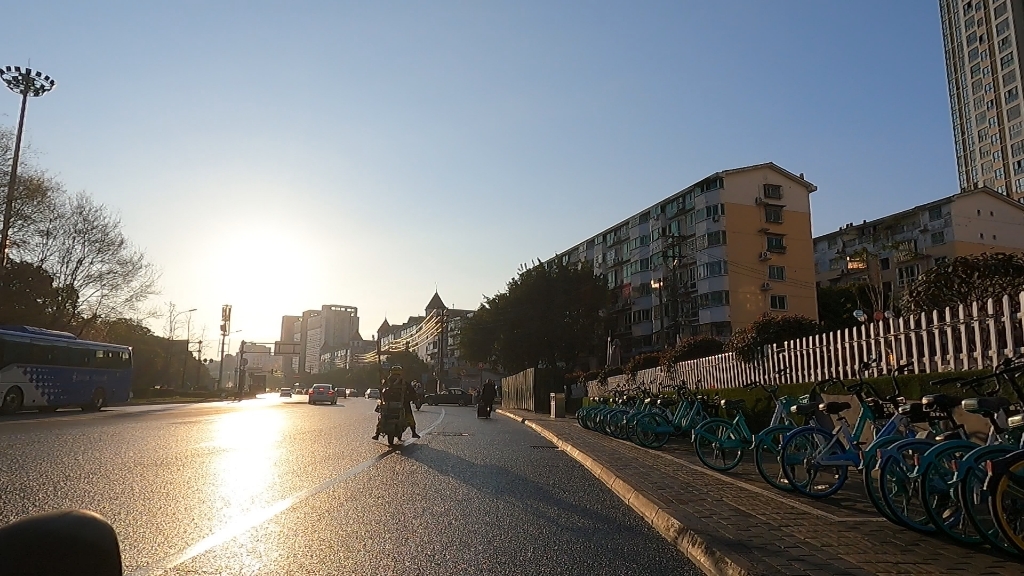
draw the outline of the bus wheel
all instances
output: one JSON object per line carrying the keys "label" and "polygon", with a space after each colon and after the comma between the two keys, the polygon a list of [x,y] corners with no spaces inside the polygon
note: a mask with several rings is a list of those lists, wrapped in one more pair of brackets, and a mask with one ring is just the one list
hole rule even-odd
{"label": "bus wheel", "polygon": [[82,406],[82,411],[98,411],[105,405],[105,392],[103,388],[96,388],[93,393],[92,397],[89,404]]}
{"label": "bus wheel", "polygon": [[0,413],[5,415],[14,414],[22,408],[24,398],[22,390],[17,386],[12,386],[6,391],[0,404]]}

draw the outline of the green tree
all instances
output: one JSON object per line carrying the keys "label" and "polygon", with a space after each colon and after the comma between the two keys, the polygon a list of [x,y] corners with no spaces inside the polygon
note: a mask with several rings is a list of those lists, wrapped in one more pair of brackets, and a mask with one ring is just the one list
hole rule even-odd
{"label": "green tree", "polygon": [[722,341],[708,336],[693,336],[683,340],[673,347],[665,350],[661,353],[661,365],[666,368],[681,362],[712,356],[722,353],[725,345]]}
{"label": "green tree", "polygon": [[464,322],[459,347],[466,360],[490,363],[511,374],[533,367],[571,368],[579,358],[599,351],[603,355],[602,329],[603,323],[601,312],[610,301],[610,293],[603,279],[595,276],[591,267],[571,267],[557,263],[550,265],[539,265],[521,270],[517,277],[509,281],[505,291],[488,298],[474,314]]}
{"label": "green tree", "polygon": [[928,312],[961,305],[969,306],[974,302],[983,302],[990,298],[1000,299],[1007,294],[1015,296],[1024,290],[1024,255],[1013,253],[982,253],[954,258],[921,274],[915,282],[910,285],[904,294],[902,304],[911,313]]}
{"label": "green tree", "polygon": [[44,269],[29,263],[10,260],[0,280],[0,324],[26,325],[57,330],[68,330],[73,316],[77,295],[73,288],[57,286],[52,276]]}
{"label": "green tree", "polygon": [[766,347],[773,344],[780,344],[786,341],[815,335],[820,332],[820,327],[816,321],[808,317],[800,315],[787,315],[777,316],[766,312],[751,324],[736,331],[725,347],[726,351],[735,353],[737,358],[746,363],[753,363],[763,358]]}
{"label": "green tree", "polygon": [[[853,285],[819,287],[817,291],[818,311],[819,320],[825,330],[831,331],[858,326],[860,322],[852,314],[859,309],[863,310],[866,305],[872,305],[872,301],[866,293],[863,286],[852,284]],[[867,314],[873,311],[867,309]]]}

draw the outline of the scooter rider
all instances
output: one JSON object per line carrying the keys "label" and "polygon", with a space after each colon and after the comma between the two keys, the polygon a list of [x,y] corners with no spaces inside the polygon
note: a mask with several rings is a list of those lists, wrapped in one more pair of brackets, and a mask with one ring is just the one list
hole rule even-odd
{"label": "scooter rider", "polygon": [[[416,423],[411,404],[417,393],[410,384],[406,382],[402,376],[402,367],[397,365],[390,368],[388,377],[383,382],[383,390],[381,396],[381,402],[404,402],[407,426],[412,429],[412,438],[420,438],[416,430]],[[378,426],[372,438],[377,441],[382,433],[379,421]]]}

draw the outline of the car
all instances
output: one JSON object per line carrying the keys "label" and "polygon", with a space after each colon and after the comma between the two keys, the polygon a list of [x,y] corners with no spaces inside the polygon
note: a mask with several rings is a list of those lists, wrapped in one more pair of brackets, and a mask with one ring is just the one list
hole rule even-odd
{"label": "car", "polygon": [[332,404],[333,405],[337,404],[337,396],[332,386],[328,384],[316,384],[309,388],[308,395],[308,403],[312,405],[323,402]]}
{"label": "car", "polygon": [[346,398],[348,397],[347,390],[343,388],[336,388],[334,389],[337,398]]}
{"label": "car", "polygon": [[365,394],[365,398],[370,399],[380,399],[380,389],[368,389]]}
{"label": "car", "polygon": [[290,398],[294,395],[292,389],[288,388],[281,388],[279,391],[279,396],[281,397],[285,397]]}
{"label": "car", "polygon": [[462,406],[473,404],[473,395],[460,388],[448,388],[436,394],[427,394],[424,398],[424,403],[429,405],[450,404],[455,404]]}

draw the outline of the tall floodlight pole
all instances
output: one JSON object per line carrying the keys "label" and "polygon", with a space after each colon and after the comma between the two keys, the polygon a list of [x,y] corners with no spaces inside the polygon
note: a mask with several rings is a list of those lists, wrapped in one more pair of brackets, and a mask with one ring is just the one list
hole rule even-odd
{"label": "tall floodlight pole", "polygon": [[54,88],[55,80],[48,76],[28,68],[22,68],[18,66],[7,66],[0,70],[0,77],[9,89],[22,97],[9,182],[6,194],[2,225],[0,232],[0,277],[2,277],[7,261],[9,239],[14,203],[14,196],[17,184],[17,175],[27,102],[29,97],[40,97]]}

